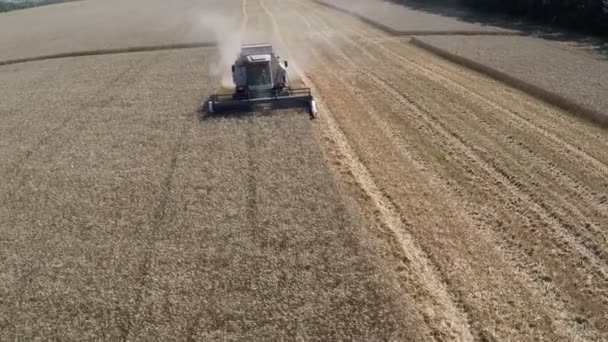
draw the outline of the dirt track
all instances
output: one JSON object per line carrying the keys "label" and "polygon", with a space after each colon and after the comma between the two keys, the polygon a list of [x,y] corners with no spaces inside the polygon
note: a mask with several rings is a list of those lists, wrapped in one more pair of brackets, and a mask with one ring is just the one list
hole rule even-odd
{"label": "dirt track", "polygon": [[206,49],[103,56],[21,64],[0,68],[0,158],[0,202],[0,330],[6,338],[115,339],[190,338],[209,339],[321,339],[388,340],[606,340],[608,335],[608,132],[503,85],[440,59],[343,14],[305,0],[247,0],[244,5],[248,40],[272,40],[319,97],[321,117],[311,124],[300,111],[198,120],[197,107],[216,82],[204,74],[212,52]]}

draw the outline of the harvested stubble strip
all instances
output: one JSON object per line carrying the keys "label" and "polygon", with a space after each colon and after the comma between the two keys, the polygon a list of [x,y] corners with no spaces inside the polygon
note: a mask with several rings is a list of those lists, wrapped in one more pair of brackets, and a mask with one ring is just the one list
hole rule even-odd
{"label": "harvested stubble strip", "polygon": [[608,65],[602,56],[571,47],[566,47],[557,43],[531,37],[473,37],[457,36],[445,37],[438,36],[434,37],[415,37],[412,41],[417,45],[440,55],[448,59],[484,73],[545,100],[603,125],[608,125],[608,99],[605,95],[608,91]]}

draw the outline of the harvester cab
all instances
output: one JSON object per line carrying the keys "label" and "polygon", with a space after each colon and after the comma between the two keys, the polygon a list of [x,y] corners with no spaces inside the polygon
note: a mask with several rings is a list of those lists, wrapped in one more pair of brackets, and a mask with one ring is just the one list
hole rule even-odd
{"label": "harvester cab", "polygon": [[268,105],[281,108],[302,107],[308,108],[311,119],[317,115],[317,107],[310,88],[291,88],[288,83],[287,71],[288,61],[281,62],[279,57],[274,54],[272,46],[268,44],[259,44],[257,45],[246,45],[242,47],[241,51],[232,67],[232,76],[235,89],[232,94],[215,94],[210,97],[207,108],[210,113],[215,113],[226,110],[249,109],[257,105]]}
{"label": "harvester cab", "polygon": [[249,91],[258,92],[268,91],[284,88],[286,83],[286,74],[287,62],[280,64],[279,57],[272,54],[272,47],[268,45],[260,45],[256,46],[245,46],[242,50],[236,62],[232,67],[233,77],[233,81],[236,87],[236,92],[244,93]]}

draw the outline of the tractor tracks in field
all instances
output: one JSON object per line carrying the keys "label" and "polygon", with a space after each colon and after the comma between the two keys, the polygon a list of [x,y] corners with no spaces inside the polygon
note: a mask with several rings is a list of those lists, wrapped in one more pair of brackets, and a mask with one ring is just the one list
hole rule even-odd
{"label": "tractor tracks in field", "polygon": [[[476,112],[466,110],[466,114],[480,122],[485,122],[487,131],[491,133],[495,139],[488,139],[473,144],[465,137],[475,137],[475,133],[467,134],[458,133],[455,129],[465,132],[470,122],[460,126],[454,126],[455,118],[450,118],[451,124],[440,127],[446,135],[442,134],[442,139],[436,141],[437,145],[443,143],[443,147],[447,152],[454,146],[461,146],[463,152],[459,158],[451,158],[454,162],[462,164],[460,169],[474,176],[472,165],[484,171],[486,175],[477,179],[484,181],[485,185],[484,191],[491,189],[497,183],[486,183],[485,180],[498,179],[502,187],[509,190],[510,194],[505,195],[501,189],[492,192],[495,198],[503,198],[503,204],[516,199],[526,198],[526,203],[517,203],[515,209],[521,214],[523,218],[528,219],[530,206],[536,213],[536,219],[542,222],[548,222],[548,227],[541,226],[536,229],[552,232],[547,238],[558,237],[569,244],[568,250],[572,249],[586,257],[590,257],[593,261],[595,253],[587,249],[585,242],[573,238],[555,211],[540,198],[533,193],[529,192],[525,184],[520,180],[520,176],[515,176],[497,161],[508,161],[512,163],[517,162],[504,153],[488,155],[485,151],[492,147],[497,151],[501,151],[500,147],[495,145],[496,139],[502,137],[496,130],[483,119],[476,117]],[[422,113],[422,117],[428,117],[433,118],[433,122],[449,121],[433,114],[445,112],[447,108],[439,109],[424,108],[423,101],[410,98],[404,103],[415,108]],[[547,273],[541,271],[544,267],[532,264],[528,261],[522,269],[528,272],[533,279],[540,280],[552,278],[542,275]],[[603,278],[603,260],[595,259],[595,267]],[[416,82],[400,89],[391,95],[398,96],[399,91],[404,94],[403,89],[416,90]],[[478,218],[485,216],[492,217],[491,212],[484,215],[477,215],[473,209],[471,215]],[[516,244],[506,237],[507,245],[512,249]],[[486,229],[493,226],[493,222],[482,222]],[[538,288],[547,288],[546,281],[541,281]],[[462,194],[460,185],[451,187]],[[554,269],[559,265],[554,265],[548,269]],[[437,132],[436,126],[431,131]],[[458,153],[450,151],[449,155]],[[424,88],[417,87],[423,92]],[[519,260],[526,259],[519,256]],[[478,131],[483,131],[481,127]],[[556,231],[554,227],[559,227]]]}
{"label": "tractor tracks in field", "polygon": [[[571,198],[587,198],[591,208],[596,202],[589,194],[590,190],[557,167],[554,161],[557,157],[552,155],[546,150],[534,151],[530,148],[506,138],[504,133],[496,129],[496,122],[492,126],[485,117],[480,117],[478,113],[491,110],[483,107],[476,111],[461,107],[464,113],[474,119],[456,126],[452,124],[458,121],[454,116],[448,119],[432,114],[446,112],[446,108],[438,109],[424,108],[430,101],[419,100],[409,98],[405,104],[411,108],[413,106],[422,109],[422,115],[417,118],[430,117],[432,122],[452,121],[451,125],[444,126],[442,130],[452,136],[465,150],[462,160],[471,160],[461,167],[465,172],[472,165],[478,165],[488,173],[478,180],[500,180],[501,187],[510,189],[510,195],[502,196],[505,201],[524,198],[526,202],[515,205],[522,216],[529,220],[529,207],[533,209],[536,222],[532,221],[530,230],[546,234],[545,238],[551,240],[558,239],[554,248],[575,252],[572,257],[581,261],[585,269],[587,263],[593,264],[590,270],[581,273],[594,275],[599,284],[605,284],[606,278],[604,254],[599,244],[594,241],[597,237],[596,232],[600,227],[596,224],[585,223],[583,228],[574,229],[577,220],[584,220],[589,212],[586,207],[570,205]],[[516,165],[518,161],[511,158],[510,154],[503,152],[505,146],[516,147],[522,151],[511,149],[510,153],[517,153],[518,158],[529,159],[536,167],[536,173],[530,173],[524,176],[514,174],[508,170],[507,165]],[[417,84],[422,83],[417,81],[400,87],[394,88],[390,85],[384,88],[394,97],[399,97],[399,93],[406,94],[405,90],[422,93],[425,89]],[[578,192],[566,198],[552,189],[567,190],[582,189],[583,193]],[[570,151],[578,151],[581,158],[588,161],[591,157],[582,150],[563,142]],[[548,183],[546,187],[539,187],[537,181],[525,182],[529,179],[534,180],[537,174],[544,174],[543,179]],[[489,137],[471,145],[470,138],[484,136],[474,132],[488,132]],[[391,82],[399,78],[402,83],[412,75],[392,69],[398,74]],[[519,128],[520,121],[503,121],[502,126]],[[562,141],[556,136],[540,136],[553,143]],[[576,278],[568,292],[576,298]],[[601,172],[605,167],[601,162],[592,159]],[[569,273],[562,273],[563,281],[572,280]],[[365,46],[350,55],[365,54]],[[538,194],[548,195],[553,202],[548,203]],[[394,59],[404,59],[394,53],[386,57]],[[596,206],[592,211],[601,215],[601,207]],[[446,103],[459,103],[452,99],[439,100]],[[477,99],[492,102],[491,100],[477,94]],[[558,270],[559,264],[553,263],[549,269]],[[502,152],[498,155],[486,153],[491,150]],[[435,143],[439,144],[446,141],[446,135]],[[462,98],[460,102],[464,102],[465,93],[460,86]],[[382,62],[377,60],[370,64],[381,66]],[[503,195],[501,189],[497,189],[495,196]],[[486,189],[491,189],[495,183],[489,182]],[[500,119],[512,119],[507,115],[501,115]],[[593,296],[589,296],[583,302],[592,301]],[[444,144],[446,151],[453,144]],[[601,317],[603,309],[594,314]],[[368,71],[373,74],[375,69],[381,72],[379,67]],[[542,244],[542,240],[538,238],[532,240]],[[546,278],[548,277],[536,274],[536,278]],[[606,293],[593,291],[603,297]],[[511,246],[515,245],[511,239],[507,238]],[[501,111],[508,111],[508,108],[500,107]],[[381,80],[381,76],[376,74],[376,80]],[[509,161],[505,165],[497,161]],[[469,132],[469,134],[458,133],[457,129],[461,132]],[[475,124],[472,128],[468,127],[471,123]],[[472,159],[468,156],[480,156]],[[491,227],[491,221],[485,224]],[[541,287],[546,287],[546,280]],[[352,46],[360,46],[353,42]],[[386,70],[385,76],[391,72]],[[440,93],[442,89],[434,89]],[[458,163],[461,159],[454,158]],[[403,65],[404,70],[409,66]],[[585,230],[590,231],[586,236]],[[542,225],[545,221],[549,225]],[[604,286],[600,285],[596,291]],[[603,325],[600,318],[599,325]],[[543,156],[554,157],[549,159]],[[600,237],[604,235],[599,231]],[[444,78],[441,83],[446,83]],[[396,90],[391,93],[391,88]],[[436,133],[436,128],[432,129]]]}
{"label": "tractor tracks in field", "polygon": [[[453,71],[448,70],[448,66],[442,66],[438,62],[429,66],[415,60],[410,54],[421,55],[420,51],[407,47],[408,43],[394,44],[391,47],[405,50],[400,53],[383,45],[387,40],[382,38],[379,32],[370,37],[370,30],[363,32],[354,29],[352,33],[362,40],[361,46],[384,50],[386,58],[399,60],[404,68],[413,68],[429,79],[448,84],[451,90],[458,90],[458,94],[465,96],[474,96],[476,100],[484,103],[488,106],[487,110],[498,110],[511,120],[507,123],[515,126],[525,128],[531,133],[543,137],[544,142],[548,141],[562,149],[567,153],[575,155],[603,174],[608,174],[608,165],[585,151],[585,150],[566,141],[561,137],[550,131],[551,126],[542,116],[534,117],[538,121],[542,121],[542,124],[534,123],[523,115],[493,100],[485,94],[488,89],[477,89],[475,79],[479,75],[469,75],[461,70],[458,75],[459,79],[455,79]],[[550,117],[563,123],[568,120],[561,112]],[[574,129],[580,126],[580,122],[575,123],[579,125],[569,124],[567,129]],[[596,142],[606,145],[606,143],[596,139]],[[471,82],[461,82],[467,76],[466,80]],[[594,145],[585,145],[586,148]],[[604,151],[605,159],[608,157]],[[563,129],[560,133],[567,132]],[[577,143],[581,143],[579,138]]]}
{"label": "tractor tracks in field", "polygon": [[[56,125],[48,130],[44,135],[40,137],[22,153],[13,160],[3,172],[4,181],[0,186],[0,194],[0,207],[9,208],[19,203],[28,201],[21,192],[30,183],[32,176],[24,168],[25,164],[37,153],[50,144],[55,143],[59,146],[67,146],[75,137],[67,132],[78,132],[87,125],[89,117],[85,118],[81,116],[84,111],[92,107],[97,108],[103,108],[115,100],[116,95],[109,92],[117,85],[129,82],[134,82],[141,78],[143,70],[156,62],[158,58],[153,58],[139,63],[131,68],[126,68],[120,72],[96,92],[96,98],[92,99],[81,105],[70,113]],[[18,217],[3,215],[0,219],[0,226],[11,227],[18,221]],[[36,275],[37,270],[32,269],[21,277],[17,283],[29,284]],[[19,287],[16,291],[16,298],[22,298],[28,289],[28,285]]]}
{"label": "tractor tracks in field", "polygon": [[[380,229],[388,229],[392,237],[385,237],[387,245],[393,244],[390,240],[395,239],[402,255],[403,264],[395,268],[399,271],[400,267],[407,267],[412,275],[402,275],[402,282],[416,283],[423,279],[425,284],[417,284],[421,288],[426,288],[430,293],[417,296],[416,301],[419,312],[424,316],[425,321],[436,336],[449,336],[464,341],[473,340],[473,335],[479,338],[482,333],[472,328],[472,322],[462,301],[447,285],[448,281],[444,274],[437,266],[436,262],[414,239],[409,232],[414,224],[401,214],[401,210],[384,191],[379,190],[365,163],[361,161],[356,152],[351,148],[350,154],[355,155],[358,163],[365,169],[367,174],[365,178],[355,177],[354,183],[358,189],[350,191],[360,192],[358,203],[360,207],[374,206],[366,211],[371,212],[371,219],[380,223]],[[378,126],[384,136],[397,142],[399,150],[403,157],[411,162],[417,170],[424,173],[424,168],[416,162],[408,152],[408,148],[400,141],[396,140],[390,127],[378,119],[377,114],[372,108],[363,104],[372,121]],[[338,170],[341,175],[350,176],[353,162],[349,160],[346,167],[343,163],[345,153],[333,152],[330,161]],[[330,144],[335,144],[336,131],[325,132],[325,141]],[[332,107],[324,104],[323,113],[331,114]],[[373,192],[375,199],[371,204],[365,200]],[[445,325],[455,327],[454,331],[442,331]],[[427,311],[429,307],[434,307],[433,314],[429,315]],[[337,78],[339,74],[327,73]],[[342,132],[342,139],[348,140]],[[378,208],[388,208],[379,211]]]}
{"label": "tractor tracks in field", "polygon": [[[519,130],[524,131],[530,135],[539,136],[543,138],[543,143],[547,142],[551,143],[550,147],[556,150],[562,151],[567,154],[573,154],[601,174],[600,178],[605,178],[608,174],[608,165],[594,157],[581,148],[577,147],[566,141],[550,131],[542,125],[534,124],[531,120],[508,108],[494,101],[487,96],[484,96],[483,91],[474,88],[476,82],[459,82],[451,77],[450,72],[441,66],[433,65],[432,68],[405,58],[408,54],[400,54],[373,40],[361,32],[354,32],[358,37],[362,39],[365,45],[384,50],[387,58],[399,60],[404,68],[413,68],[429,79],[450,85],[444,89],[458,90],[457,95],[462,97],[473,96],[475,99],[484,104],[482,109],[488,111],[497,111],[506,115],[498,117],[504,126],[511,126]],[[477,121],[486,125],[486,127],[492,129],[490,123],[481,118]],[[545,158],[545,164],[554,170],[556,169]],[[571,179],[563,183],[569,185],[574,181]],[[580,189],[582,184],[576,184],[573,188]],[[404,46],[407,44],[397,44],[397,46]],[[585,190],[591,192],[588,186]],[[541,154],[535,158],[542,158]],[[475,111],[470,113],[475,115]]]}
{"label": "tractor tracks in field", "polygon": [[[66,145],[72,139],[72,135],[63,135],[59,134],[68,127],[71,123],[75,123],[75,127],[69,129],[71,131],[78,132],[90,122],[88,120],[79,115],[84,111],[91,108],[104,108],[116,99],[116,95],[110,94],[106,94],[117,85],[126,82],[134,82],[143,76],[142,71],[155,63],[159,59],[157,58],[149,58],[147,62],[141,63],[137,63],[134,68],[126,68],[119,73],[98,91],[95,93],[95,98],[81,105],[65,118],[52,128],[50,128],[48,132],[38,139],[30,146],[8,166],[5,172],[7,177],[13,176],[20,180],[6,194],[7,202],[18,191],[22,188],[27,180],[20,174],[19,170],[31,157],[35,153],[56,139],[61,146]],[[101,99],[96,98],[101,96]]]}
{"label": "tractor tracks in field", "polygon": [[[137,227],[138,235],[144,236],[144,252],[138,273],[139,278],[134,282],[138,285],[135,285],[133,305],[125,309],[133,312],[124,312],[120,315],[126,320],[119,322],[119,329],[121,333],[121,340],[128,341],[133,329],[133,322],[137,317],[141,310],[144,299],[145,286],[147,279],[151,276],[150,272],[155,253],[155,244],[158,239],[158,234],[163,225],[167,224],[169,216],[170,197],[179,160],[180,154],[186,153],[188,145],[184,143],[187,131],[193,120],[184,120],[178,133],[176,141],[170,153],[171,157],[160,188],[156,206],[151,215],[149,231],[144,231],[143,227]],[[196,117],[198,112],[191,112],[186,115],[188,117]]]}
{"label": "tractor tracks in field", "polygon": [[[547,143],[547,147],[538,154],[535,158],[542,158],[545,165],[548,169],[557,170],[544,155],[549,155],[555,159],[563,157],[554,153],[553,151],[558,151],[568,155],[573,155],[579,159],[598,174],[598,178],[605,178],[608,174],[608,166],[603,162],[590,155],[582,149],[575,147],[570,143],[565,141],[541,126],[533,123],[512,110],[488,98],[478,91],[466,88],[456,81],[438,71],[433,72],[430,68],[424,68],[432,74],[423,75],[432,80],[432,75],[440,75],[437,81],[445,84],[449,84],[449,88],[457,90],[456,96],[460,96],[462,100],[472,96],[479,103],[473,103],[478,109],[488,112],[496,111],[502,114],[496,118],[503,128],[508,126],[513,131],[523,136],[527,135],[539,137],[543,145]],[[483,125],[489,130],[496,130],[495,126],[497,122],[489,122],[484,118],[479,116],[476,112],[469,109],[468,113],[478,118],[476,122]],[[389,52],[391,57],[398,58],[408,64],[408,66],[417,66],[417,64],[407,60],[402,56],[384,47],[385,51]],[[562,183],[578,190],[581,184],[571,186],[574,181],[572,178]],[[587,186],[586,190],[591,191]],[[513,139],[509,143],[514,143]]]}
{"label": "tractor tracks in field", "polygon": [[[470,325],[470,321],[458,300],[449,291],[445,281],[437,271],[432,261],[408,233],[407,226],[412,224],[399,214],[399,210],[389,197],[377,186],[372,176],[353,148],[331,113],[331,109],[320,97],[318,101],[321,114],[319,127],[322,143],[327,146],[326,156],[337,173],[350,180],[355,186],[354,192],[358,205],[362,206],[363,211],[371,215],[370,219],[378,226],[385,244],[390,246],[397,269],[410,269],[415,278],[403,271],[402,276],[408,278],[408,282],[423,278],[426,283],[418,285],[425,290],[418,293],[415,303],[421,305],[417,308],[430,330],[430,334],[437,337],[441,336],[463,341],[473,340],[472,329]],[[315,82],[311,81],[302,70],[297,70],[306,85],[312,87],[316,94],[319,94]],[[271,18],[274,26],[278,27],[276,19],[262,2],[262,5]],[[307,22],[306,18],[301,14],[302,21]],[[479,331],[473,334],[480,336]],[[312,51],[318,59],[318,54]],[[334,75],[338,80],[340,75]]]}
{"label": "tractor tracks in field", "polygon": [[[388,202],[389,212],[381,212],[382,216],[373,218],[385,222],[387,217],[394,220],[398,217],[402,224],[392,224],[388,226],[401,247],[401,251],[416,277],[409,277],[408,282],[419,282],[417,278],[426,280],[424,284],[418,284],[419,287],[427,287],[431,292],[426,299],[418,297],[416,302],[421,306],[417,309],[425,316],[425,322],[429,325],[435,336],[446,336],[464,341],[473,339],[473,335],[478,339],[484,334],[473,327],[471,319],[461,298],[446,285],[450,282],[445,275],[437,266],[436,260],[421,247],[410,234],[412,223],[400,213],[400,209],[386,193],[380,191],[376,196]],[[395,143],[398,147],[397,149],[404,159],[411,163],[417,172],[427,172],[426,168],[417,161],[408,151],[413,150],[406,142],[398,139],[390,126],[380,118],[377,111],[367,102],[360,103],[371,120],[387,139]],[[333,48],[331,55],[341,61],[342,65],[348,65],[361,71],[363,70],[338,49]],[[370,174],[365,182],[373,184],[373,188],[369,189],[360,181],[356,183],[365,194],[371,191],[378,191],[372,176]],[[327,68],[322,72],[339,81],[342,76],[333,69]],[[429,307],[434,307],[434,317],[424,313]],[[314,53],[319,60],[327,60],[329,53],[324,56]],[[342,89],[349,89],[351,85],[346,82],[342,82]],[[454,331],[445,331],[444,325],[455,327]],[[311,26],[318,27],[323,24],[316,20]],[[331,109],[327,107],[321,112],[326,112],[331,115]],[[332,41],[325,39],[328,47],[332,46]],[[369,174],[364,162],[358,161]],[[359,205],[364,206],[370,205],[359,200]],[[342,162],[333,162],[343,169]],[[342,139],[349,140],[342,132]],[[330,132],[327,136],[334,136],[336,133]],[[310,21],[301,14],[302,20]],[[325,29],[326,34],[332,29]],[[340,172],[349,175],[348,171]],[[357,155],[353,149],[352,154]],[[381,201],[374,201],[379,203],[383,205]],[[338,154],[337,159],[342,159]]]}
{"label": "tractor tracks in field", "polygon": [[[606,284],[605,254],[597,240],[597,224],[585,223],[591,213],[595,212],[597,218],[602,217],[602,210],[594,205],[594,200],[587,195],[590,211],[584,206],[576,206],[571,203],[572,198],[585,198],[585,193],[590,191],[555,166],[555,162],[540,156],[551,154],[547,151],[542,154],[536,153],[519,142],[515,143],[512,137],[516,134],[506,136],[486,120],[467,108],[461,108],[465,114],[475,119],[453,126],[458,120],[450,118],[452,125],[445,127],[457,128],[462,132],[469,131],[469,134],[451,133],[463,146],[468,146],[469,153],[465,153],[461,158],[453,159],[456,163],[466,159],[467,154],[480,156],[461,166],[464,171],[472,165],[482,166],[486,171],[486,176],[477,178],[486,184],[481,191],[491,189],[497,183],[484,181],[492,179],[500,180],[501,187],[493,191],[496,198],[502,198],[503,204],[517,200],[511,204],[530,228],[523,231],[529,237],[510,242],[511,246],[520,243],[520,250],[525,250],[526,254],[535,253],[535,245],[544,245],[547,251],[560,251],[569,255],[556,260],[540,257],[542,263],[552,276],[535,275],[546,283],[546,279],[556,278],[555,283],[570,284],[566,293],[575,298],[579,297],[577,280],[559,264],[565,259],[583,276],[593,274],[594,281],[598,286],[589,294],[584,295],[581,303],[592,301],[598,295],[605,304],[606,294],[601,290]],[[525,159],[532,164],[533,171],[518,170],[528,175],[514,174],[510,169],[510,165],[516,165]],[[602,318],[604,310],[602,305],[592,305],[594,315],[598,320],[598,325],[603,327]],[[489,132],[488,136],[471,145],[470,137],[480,138],[484,136],[473,132]],[[432,112],[438,113],[445,112],[445,108],[437,110],[426,108],[426,112],[430,117]],[[573,189],[574,194],[567,197],[562,192]],[[586,305],[581,305],[578,310],[590,310]],[[506,122],[505,126],[517,127],[513,122]],[[525,259],[539,260],[539,256],[531,256]],[[501,189],[510,189],[506,197]],[[521,247],[521,240],[525,242],[528,247]],[[407,89],[415,88],[416,84],[411,84]],[[513,237],[505,236],[505,240],[509,241]],[[554,189],[560,190],[563,194],[558,194]],[[410,103],[417,103],[412,98]],[[421,100],[416,104],[421,107]],[[600,237],[605,235],[599,232]],[[544,174],[543,178],[537,177]],[[582,188],[583,193],[578,192]]]}
{"label": "tractor tracks in field", "polygon": [[258,228],[258,210],[257,195],[258,191],[257,186],[257,169],[255,155],[256,157],[255,123],[253,115],[250,115],[247,119],[247,128],[246,137],[247,141],[246,143],[248,152],[247,155],[247,165],[248,169],[247,178],[247,211],[246,215],[248,224],[253,236],[258,236],[259,229]]}
{"label": "tractor tracks in field", "polygon": [[[603,162],[590,155],[581,148],[575,146],[552,133],[540,125],[532,123],[530,120],[486,97],[476,90],[472,91],[440,72],[434,74],[441,74],[441,78],[436,81],[450,84],[450,88],[459,90],[456,95],[463,101],[469,96],[473,96],[478,103],[472,104],[479,110],[473,111],[467,108],[463,108],[467,115],[475,118],[474,123],[483,131],[491,132],[493,137],[500,138],[503,145],[512,147],[513,153],[522,153],[527,157],[536,161],[536,165],[542,165],[539,171],[548,173],[551,178],[555,178],[560,186],[565,187],[578,198],[583,198],[598,211],[602,210],[601,204],[592,194],[595,190],[591,188],[589,184],[597,184],[608,176],[608,166]],[[582,175],[589,180],[585,184],[564,172],[555,165],[555,160],[560,161],[560,166],[565,167],[572,173],[580,171],[581,164],[594,171]],[[536,144],[524,145],[519,139],[526,136],[541,137]],[[477,113],[482,111],[489,112],[497,112],[501,114],[489,122],[487,117],[481,116]],[[409,63],[415,65],[394,52],[390,52],[393,58],[398,58]],[[499,122],[501,129],[509,128],[508,132],[501,131],[496,127]],[[578,161],[578,165],[571,161],[573,155]],[[592,173],[595,178],[588,179]]]}
{"label": "tractor tracks in field", "polygon": [[[600,229],[604,211],[602,202],[585,181],[573,176],[580,168],[568,169],[563,162],[562,151],[591,167],[599,179],[605,175],[606,165],[597,157],[603,154],[578,146],[572,136],[562,136],[558,128],[539,125],[536,119],[519,112],[517,107],[501,104],[502,98],[488,95],[478,89],[479,77],[439,61],[429,63],[420,60],[424,54],[402,42],[386,47],[389,41],[373,30],[359,29],[360,24],[348,23],[310,5],[299,9],[299,17],[305,27],[312,29],[307,36],[301,33],[298,41],[307,41],[322,53],[315,53],[316,68],[306,83],[318,85],[317,90],[352,91],[358,96],[353,100],[374,124],[374,128],[368,125],[367,131],[378,129],[403,160],[417,165],[417,170],[428,181],[447,186],[454,200],[459,199],[478,232],[486,241],[488,253],[496,245],[502,260],[518,274],[518,285],[501,284],[505,291],[517,287],[521,297],[513,303],[526,304],[526,293],[530,292],[537,312],[544,312],[543,324],[531,323],[522,337],[538,334],[539,329],[549,336],[598,338],[594,327],[602,327],[605,304],[591,305],[594,297],[606,298],[601,289],[606,280],[605,254],[593,237],[604,236]],[[364,147],[347,130],[342,112],[354,107],[346,103],[335,108],[338,95],[333,92],[324,93],[323,109],[333,122],[317,125],[327,150],[331,150],[333,132],[326,132],[325,125],[334,125],[350,148],[356,159],[368,173],[372,182],[380,176],[370,170],[365,159],[357,156]],[[477,328],[484,315],[479,303],[471,302],[459,306],[475,317],[468,325]],[[586,295],[579,296],[577,289],[578,279],[570,274],[569,269],[576,270],[580,277],[593,276],[594,287],[586,287]],[[466,299],[466,283],[456,283],[448,276],[442,279],[456,295],[451,302],[460,302],[458,292]],[[427,252],[427,260],[433,260],[435,247],[427,243],[418,248]],[[576,221],[591,215],[600,222],[576,226]],[[531,146],[531,141],[518,141],[518,135],[536,136],[539,143]],[[392,201],[394,215],[401,216],[408,210]],[[495,334],[473,329],[476,338]],[[331,161],[342,158],[343,153],[329,152]],[[422,233],[405,226],[416,240]],[[439,275],[448,270],[436,259]],[[510,309],[506,309],[497,319],[507,319]],[[343,169],[352,162],[333,162]],[[381,196],[390,199],[389,191],[381,189]],[[517,336],[499,332],[495,335],[507,338]],[[522,160],[528,160],[532,167],[522,166]],[[400,49],[416,56],[399,54]],[[507,300],[496,297],[499,305]],[[525,106],[535,101],[526,98]],[[462,74],[471,82],[462,82]],[[575,198],[587,205],[572,202]],[[590,321],[585,318],[591,309]],[[409,93],[421,95],[418,99]],[[575,122],[569,124],[580,129]]]}
{"label": "tractor tracks in field", "polygon": [[[511,185],[517,188],[530,198],[530,203],[537,203],[539,208],[546,211],[544,214],[553,218],[556,214],[552,213],[550,208],[543,204],[541,199],[534,200],[534,193],[528,192],[528,188],[519,183],[511,180],[516,178],[501,166],[492,161],[500,158],[492,157],[482,155],[485,153],[484,149],[479,148],[479,146],[495,146],[496,150],[502,152],[501,157],[506,160],[512,163],[516,162],[511,156],[501,151],[501,149],[502,147],[497,146],[495,139],[500,139],[501,146],[517,145],[521,145],[508,136],[506,136],[483,118],[478,116],[477,112],[469,110],[465,108],[460,109],[475,120],[466,122],[462,121],[459,127],[463,129],[468,125],[476,121],[479,128],[490,132],[494,139],[484,138],[484,145],[478,144],[472,144],[467,141],[463,135],[455,132],[450,133],[464,145],[471,154],[480,155],[485,165],[490,167],[495,170],[495,175],[502,175],[505,182],[510,182]],[[559,181],[556,185],[570,184],[575,183],[574,188],[579,188],[584,187],[560,170],[556,168],[552,162],[529,150],[524,150],[523,156],[533,160],[545,170],[548,170]],[[426,108],[412,99],[408,99],[407,103],[423,110],[428,115],[432,115],[432,110]],[[584,242],[577,242],[582,246]],[[548,190],[550,194],[554,192]],[[573,212],[576,210],[571,207]],[[564,205],[569,206],[566,202]],[[457,119],[452,120],[457,122]],[[445,128],[447,132],[447,126]]]}

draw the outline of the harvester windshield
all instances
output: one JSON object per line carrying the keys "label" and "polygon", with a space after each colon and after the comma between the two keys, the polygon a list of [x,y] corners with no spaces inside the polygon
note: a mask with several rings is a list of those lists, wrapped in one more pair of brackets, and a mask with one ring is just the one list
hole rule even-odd
{"label": "harvester windshield", "polygon": [[263,89],[271,89],[273,85],[270,68],[270,62],[257,62],[255,63],[249,63],[247,66],[247,80],[248,86],[252,89],[256,90]]}

